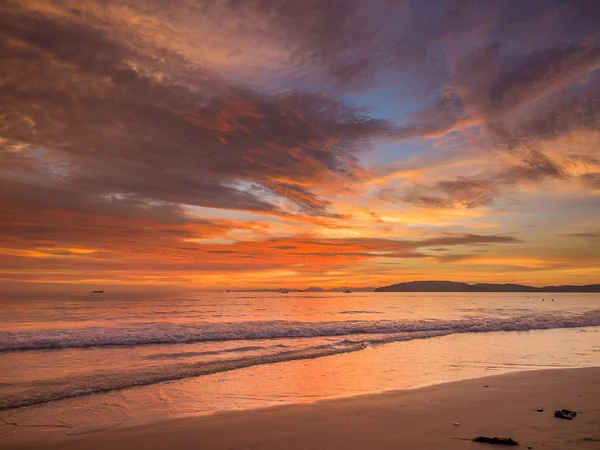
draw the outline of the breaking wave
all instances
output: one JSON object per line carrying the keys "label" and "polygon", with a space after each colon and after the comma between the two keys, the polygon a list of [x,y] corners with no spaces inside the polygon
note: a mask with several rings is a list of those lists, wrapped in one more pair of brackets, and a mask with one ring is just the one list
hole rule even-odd
{"label": "breaking wave", "polygon": [[360,334],[387,334],[425,332],[441,332],[445,334],[473,332],[513,331],[600,326],[600,309],[577,314],[564,314],[524,315],[508,318],[474,317],[456,320],[401,320],[310,322],[273,321],[253,322],[245,322],[181,324],[159,323],[134,327],[96,327],[71,329],[31,330],[7,331],[0,332],[0,351],[16,351],[113,346],[132,346],[156,344],[181,344],[186,343],[219,341],[348,336]]}
{"label": "breaking wave", "polygon": [[350,344],[336,344],[313,347],[300,350],[281,352],[267,355],[244,357],[236,359],[220,360],[205,362],[179,364],[170,366],[150,368],[126,373],[121,372],[71,377],[65,380],[53,380],[48,383],[38,383],[34,388],[30,388],[17,394],[0,397],[0,410],[4,410],[41,404],[59,400],[97,393],[106,392],[157,383],[195,377],[239,369],[254,366],[301,359],[309,359],[366,349],[367,343],[352,343]]}
{"label": "breaking wave", "polygon": [[[280,344],[263,347],[246,346],[234,351],[251,351],[263,349],[270,353],[265,354],[207,361],[190,362],[180,358],[204,353],[177,353],[163,354],[160,358],[169,358],[172,364],[156,367],[142,367],[129,371],[107,372],[41,381],[17,393],[0,396],[0,410],[38,405],[57,400],[206,375],[261,365],[297,360],[303,360],[359,351],[372,346],[395,342],[432,338],[459,333],[532,330],[600,326],[600,309],[575,315],[549,314],[540,316],[526,315],[510,318],[471,318],[456,320],[390,321],[362,321],[311,323],[277,321],[273,322],[248,322],[223,324],[205,323],[194,325],[176,325],[158,324],[136,328],[109,328],[43,330],[10,332],[0,333],[0,349],[7,351],[92,347],[116,345],[135,345],[213,341],[285,338],[340,337],[340,341],[316,346],[307,339],[305,348],[290,350]],[[212,354],[234,352],[226,350]]]}

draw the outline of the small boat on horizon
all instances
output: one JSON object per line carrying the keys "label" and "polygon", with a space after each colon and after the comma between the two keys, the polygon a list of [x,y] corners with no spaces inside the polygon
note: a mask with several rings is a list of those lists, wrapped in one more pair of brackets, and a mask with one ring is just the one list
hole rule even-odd
{"label": "small boat on horizon", "polygon": [[346,282],[346,285],[343,291],[342,292],[346,294],[352,293],[350,289],[348,287]]}
{"label": "small boat on horizon", "polygon": [[92,293],[95,294],[100,294],[104,293],[104,290],[93,290]]}

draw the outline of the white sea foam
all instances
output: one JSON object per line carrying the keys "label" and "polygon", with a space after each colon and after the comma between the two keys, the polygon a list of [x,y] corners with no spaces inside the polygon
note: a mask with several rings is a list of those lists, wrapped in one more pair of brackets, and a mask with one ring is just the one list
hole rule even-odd
{"label": "white sea foam", "polygon": [[33,387],[15,394],[0,397],[0,410],[4,410],[46,403],[52,401],[92,394],[111,391],[156,383],[206,375],[254,366],[294,360],[315,358],[360,350],[366,347],[366,343],[354,343],[350,345],[326,345],[306,348],[301,350],[287,351],[264,355],[244,357],[235,359],[217,360],[207,362],[185,363],[144,369],[126,373],[120,372],[109,374],[77,376],[62,380],[52,380],[47,383],[38,383]]}
{"label": "white sea foam", "polygon": [[203,322],[192,325],[163,323],[133,327],[92,327],[88,328],[21,330],[0,332],[0,351],[13,351],[110,346],[131,346],[155,344],[170,344],[217,341],[347,336],[359,334],[389,334],[426,331],[452,333],[503,331],[522,331],[542,329],[600,326],[600,310],[593,310],[578,314],[552,313],[530,314],[506,318],[475,317],[458,320],[399,320],[312,322],[264,321],[215,323]]}
{"label": "white sea foam", "polygon": [[[291,338],[306,337],[306,348],[281,351],[279,344],[262,347],[268,353],[264,354],[207,361],[187,361],[179,356],[194,356],[179,352],[160,356],[172,360],[169,365],[144,367],[130,371],[108,372],[72,376],[38,382],[17,393],[0,396],[0,411],[95,393],[111,391],[156,383],[206,375],[260,365],[328,356],[337,354],[360,351],[371,346],[417,339],[424,339],[460,333],[507,331],[523,331],[544,329],[600,326],[600,309],[574,315],[559,314],[526,315],[510,318],[471,318],[459,320],[388,321],[353,321],[317,323],[283,322],[253,322],[218,324],[203,323],[193,326],[158,325],[135,328],[113,328],[15,332],[1,334],[0,343],[4,350],[51,349],[115,345],[130,345],[247,339]],[[311,337],[341,336],[339,341],[315,346]],[[257,350],[261,347],[243,346],[235,350]]]}

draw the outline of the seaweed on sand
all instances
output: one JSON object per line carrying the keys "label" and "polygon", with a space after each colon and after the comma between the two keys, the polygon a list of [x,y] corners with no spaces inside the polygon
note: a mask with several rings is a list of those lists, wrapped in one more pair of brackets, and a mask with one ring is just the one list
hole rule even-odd
{"label": "seaweed on sand", "polygon": [[514,440],[511,438],[500,437],[496,437],[479,436],[473,439],[474,442],[494,444],[501,445],[514,446],[518,446],[519,442]]}

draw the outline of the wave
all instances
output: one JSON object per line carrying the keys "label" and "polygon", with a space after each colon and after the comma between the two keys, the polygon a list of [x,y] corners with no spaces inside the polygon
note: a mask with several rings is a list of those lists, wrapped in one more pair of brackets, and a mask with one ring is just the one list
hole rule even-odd
{"label": "wave", "polygon": [[0,352],[48,349],[79,348],[111,346],[131,346],[157,344],[175,344],[216,341],[325,337],[346,336],[360,334],[389,334],[409,332],[440,331],[455,333],[501,331],[523,331],[541,329],[600,326],[600,309],[576,314],[547,313],[542,315],[525,315],[503,318],[477,317],[453,320],[381,320],[373,321],[357,320],[326,322],[301,322],[279,321],[215,323],[203,322],[195,324],[174,324],[162,323],[133,327],[99,327],[41,330],[0,331]]}
{"label": "wave", "polygon": [[146,359],[169,360],[181,358],[186,358],[206,356],[216,356],[225,354],[230,353],[236,353],[257,351],[266,349],[265,347],[259,346],[248,346],[246,347],[240,347],[229,349],[210,351],[187,352],[167,353],[162,353],[154,355],[150,355],[146,357]]}
{"label": "wave", "polygon": [[[337,342],[295,350],[274,351],[274,353],[200,362],[182,362],[159,367],[147,367],[128,372],[105,372],[100,374],[72,376],[67,379],[55,379],[41,382],[20,392],[0,397],[0,410],[5,410],[34,405],[75,397],[194,377],[262,365],[296,360],[311,359],[358,351],[374,346],[397,342],[438,337],[461,333],[508,331],[523,331],[544,329],[600,326],[600,309],[573,316],[556,315],[537,317],[529,316],[501,319],[488,319],[474,318],[451,321],[425,321],[417,323],[379,322],[358,324],[342,322],[319,324],[309,324],[311,333],[307,336],[330,336],[335,329],[337,336],[344,336],[344,339]],[[299,323],[279,323],[277,337],[297,337]],[[234,337],[244,336],[247,340],[248,334],[244,331]],[[286,347],[279,345],[266,347],[272,349]],[[254,347],[240,347],[249,351]],[[235,335],[227,335],[231,339]]]}
{"label": "wave", "polygon": [[336,344],[312,347],[300,350],[286,351],[272,354],[206,362],[189,363],[145,369],[138,371],[126,373],[121,372],[71,377],[67,380],[52,380],[47,383],[40,383],[34,388],[27,389],[16,394],[0,397],[0,411],[27,406],[31,406],[79,396],[124,389],[133,387],[206,375],[254,366],[301,359],[309,359],[361,350],[367,347],[366,343]]}

